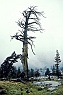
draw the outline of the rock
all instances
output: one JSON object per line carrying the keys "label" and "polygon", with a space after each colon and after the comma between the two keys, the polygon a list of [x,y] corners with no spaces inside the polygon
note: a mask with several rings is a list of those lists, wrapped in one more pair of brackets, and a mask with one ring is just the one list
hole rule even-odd
{"label": "rock", "polygon": [[41,86],[42,84],[42,82],[34,82],[32,83],[38,86]]}
{"label": "rock", "polygon": [[44,86],[41,86],[42,89],[44,89]]}
{"label": "rock", "polygon": [[47,89],[50,91],[52,91],[56,89],[55,87],[51,87]]}

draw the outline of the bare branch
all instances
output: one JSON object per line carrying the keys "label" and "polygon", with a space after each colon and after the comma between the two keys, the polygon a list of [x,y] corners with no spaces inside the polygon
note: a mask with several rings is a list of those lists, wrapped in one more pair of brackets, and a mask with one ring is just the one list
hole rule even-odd
{"label": "bare branch", "polygon": [[[17,31],[20,31],[20,34],[16,33],[16,35],[12,36],[11,37],[12,40],[14,38],[22,42],[25,42],[29,44],[30,46],[31,44],[31,48],[33,52],[32,45],[34,45],[33,42],[32,38],[33,39],[37,37],[30,37],[32,36],[28,37],[29,36],[26,37],[27,41],[25,41],[24,36],[25,30],[27,32],[28,31],[32,31],[32,32],[36,31],[40,31],[40,32],[45,29],[42,29],[40,21],[39,16],[43,16],[45,19],[44,12],[45,11],[40,12],[39,13],[36,9],[37,6],[32,6],[28,7],[28,9],[24,11],[23,10],[22,16],[23,14],[24,19],[21,20],[20,18],[17,23],[19,27],[20,26],[22,30],[23,31],[19,30]],[[28,24],[27,22],[28,20]],[[26,29],[25,27],[26,25]],[[27,20],[27,21],[26,22],[26,20]],[[30,42],[29,43],[29,41],[30,41]]]}
{"label": "bare branch", "polygon": [[[30,17],[29,19],[37,20],[37,18],[32,18]],[[38,20],[39,20],[39,19],[38,18]]]}
{"label": "bare branch", "polygon": [[37,29],[39,28],[33,29],[28,28],[28,31],[41,31],[43,29]]}
{"label": "bare branch", "polygon": [[[35,47],[34,43],[33,45],[33,40],[32,40],[29,38],[27,39],[30,40],[32,44],[31,45]],[[29,42],[30,41],[28,41],[28,42]]]}
{"label": "bare branch", "polygon": [[41,15],[45,18],[46,18],[44,15],[44,13],[45,15],[44,10]]}
{"label": "bare branch", "polygon": [[28,40],[28,43],[31,47],[31,49],[34,55],[35,55],[34,51],[33,50],[32,45]]}
{"label": "bare branch", "polygon": [[23,36],[23,31],[19,30],[17,31],[20,31]]}

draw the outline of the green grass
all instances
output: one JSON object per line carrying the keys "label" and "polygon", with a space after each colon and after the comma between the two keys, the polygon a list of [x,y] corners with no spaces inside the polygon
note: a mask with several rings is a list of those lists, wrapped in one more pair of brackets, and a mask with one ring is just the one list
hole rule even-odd
{"label": "green grass", "polygon": [[25,84],[18,82],[14,82],[4,81],[0,81],[0,90],[5,89],[3,90],[7,93],[5,94],[1,94],[4,95],[63,95],[63,83],[60,87],[59,85],[56,90],[52,91],[48,91],[46,86],[44,89],[41,89],[41,88],[34,85],[30,82],[29,82]]}

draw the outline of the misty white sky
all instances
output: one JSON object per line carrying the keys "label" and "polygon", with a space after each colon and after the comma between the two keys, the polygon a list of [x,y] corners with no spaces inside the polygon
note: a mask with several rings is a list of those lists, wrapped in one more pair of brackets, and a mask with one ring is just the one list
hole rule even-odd
{"label": "misty white sky", "polygon": [[[62,64],[63,60],[63,0],[0,0],[0,63],[2,63],[7,56],[11,55],[11,53],[15,50],[17,54],[21,53],[22,43],[14,39],[15,40],[10,41],[11,39],[10,35],[14,35],[17,31],[18,33],[19,28],[15,22],[18,21],[18,20],[21,16],[21,12],[22,12],[30,6],[39,6],[36,8],[40,11],[44,11],[46,18],[40,17],[42,19],[40,20],[42,27],[46,30],[42,32],[44,33],[37,32],[39,33],[32,34],[38,37],[34,40],[35,48],[33,48],[36,54],[37,55],[33,55],[33,52],[32,54],[31,50],[29,46],[29,58],[28,63],[29,61],[29,66],[36,67],[42,67],[52,65],[54,64],[54,59],[56,52],[57,48],[59,52],[61,57],[62,62],[59,64]],[[18,65],[18,63],[15,64]]]}

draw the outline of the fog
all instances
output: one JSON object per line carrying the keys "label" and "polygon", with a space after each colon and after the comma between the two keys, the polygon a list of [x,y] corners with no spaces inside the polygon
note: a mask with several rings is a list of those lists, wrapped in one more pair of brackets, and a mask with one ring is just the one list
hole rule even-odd
{"label": "fog", "polygon": [[[35,5],[33,6],[37,6],[37,9],[40,11],[44,11],[44,16],[46,16],[46,18],[40,17],[41,20],[40,20],[42,27],[45,30],[43,31],[41,32],[43,33],[37,32],[33,33],[34,36],[36,36],[36,39],[34,41],[35,47],[33,47],[34,51],[36,55],[33,55],[32,51],[31,50],[30,46],[28,47],[29,57],[28,61],[30,68],[31,66],[34,67],[39,67],[50,66],[54,64],[54,59],[56,52],[57,49],[59,51],[62,62],[59,64],[62,64],[63,60],[63,0],[46,0],[48,1],[44,0],[26,0],[26,3],[25,0],[2,0],[2,1],[0,0],[0,63],[2,63],[7,56],[10,56],[13,51],[17,51],[15,52],[18,54],[22,52],[22,43],[14,39],[15,40],[11,40],[11,39],[10,35],[14,35],[17,31],[18,33],[19,28],[17,24],[16,25],[16,20],[17,22],[20,17],[21,19],[21,13],[30,6]],[[19,63],[16,63],[16,65],[21,65],[19,60]],[[32,36],[32,33],[28,33],[31,34]]]}

